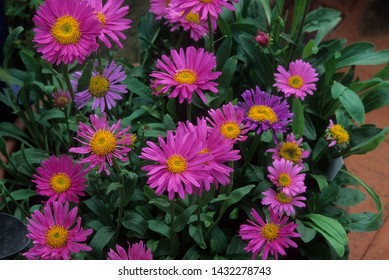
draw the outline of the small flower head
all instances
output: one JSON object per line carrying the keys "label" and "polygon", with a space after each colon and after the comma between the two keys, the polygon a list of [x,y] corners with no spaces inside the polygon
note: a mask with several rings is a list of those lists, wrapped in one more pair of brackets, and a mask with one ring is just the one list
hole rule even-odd
{"label": "small flower head", "polygon": [[94,9],[94,13],[101,25],[102,30],[98,38],[102,42],[103,42],[108,49],[112,48],[112,45],[109,39],[116,43],[121,49],[123,46],[119,39],[125,40],[126,36],[124,35],[123,31],[130,28],[131,20],[126,18],[125,18],[129,10],[129,6],[122,6],[124,0],[107,0],[103,6],[103,0],[88,0],[89,5]]}
{"label": "small flower head", "polygon": [[303,196],[291,196],[281,191],[277,192],[270,188],[262,193],[264,197],[262,200],[262,205],[268,205],[272,210],[280,215],[284,214],[284,213],[288,216],[295,215],[295,211],[294,207],[305,207],[305,202],[301,202],[307,199]]}
{"label": "small flower head", "polygon": [[303,101],[307,94],[313,95],[313,91],[316,90],[316,84],[315,84],[318,80],[318,75],[315,69],[308,63],[300,59],[290,63],[289,66],[289,71],[286,71],[282,66],[278,66],[276,70],[279,72],[274,74],[276,83],[273,85],[275,86],[288,97],[294,95]]}
{"label": "small flower head", "polygon": [[57,90],[59,91],[52,94],[54,100],[54,104],[57,108],[61,109],[65,109],[67,106],[67,105],[71,103],[72,99],[69,91],[67,91]]}
{"label": "small flower head", "polygon": [[84,145],[82,147],[72,148],[68,151],[75,153],[82,154],[89,154],[89,156],[80,160],[81,163],[89,163],[88,171],[94,167],[99,166],[98,172],[100,173],[104,170],[108,176],[110,173],[106,165],[106,161],[111,167],[113,164],[112,159],[114,157],[124,162],[128,160],[127,153],[131,150],[129,147],[131,139],[130,135],[126,133],[130,128],[130,126],[120,131],[120,119],[110,127],[108,123],[106,114],[104,112],[101,120],[98,115],[91,115],[90,119],[92,127],[80,122],[77,134],[78,138],[75,138]]}
{"label": "small flower head", "polygon": [[[122,67],[117,65],[113,61],[106,66],[102,73],[98,72],[97,69],[94,69],[90,81],[89,86],[86,90],[76,93],[75,100],[76,108],[80,109],[86,106],[89,101],[93,98],[92,108],[93,110],[99,107],[102,112],[107,108],[109,110],[116,106],[116,101],[121,100],[123,94],[127,93],[126,86],[120,82],[126,79],[126,75],[124,71],[122,71]],[[72,81],[73,90],[76,91],[78,82],[82,74],[81,72],[77,72],[72,76],[76,79]]]}
{"label": "small flower head", "polygon": [[296,237],[300,237],[300,233],[294,232],[298,225],[292,222],[288,222],[288,216],[281,217],[270,209],[270,219],[265,221],[261,218],[256,210],[252,208],[251,214],[255,221],[247,220],[248,224],[241,224],[239,234],[243,240],[249,240],[248,244],[244,249],[248,252],[252,252],[252,258],[255,259],[258,254],[262,251],[262,259],[265,260],[268,258],[269,254],[274,256],[277,260],[279,254],[285,256],[286,254],[284,248],[292,247],[297,248],[297,244],[289,238]]}
{"label": "small flower head", "polygon": [[274,160],[273,165],[268,167],[269,174],[268,177],[275,186],[279,187],[282,192],[289,196],[294,196],[299,193],[305,192],[306,188],[304,182],[305,178],[305,174],[301,173],[302,167],[297,166],[293,164],[293,162],[285,160],[283,157],[279,160]]}
{"label": "small flower head", "polygon": [[52,156],[48,159],[42,162],[41,167],[37,167],[37,174],[34,174],[34,180],[32,180],[36,185],[38,195],[49,196],[48,202],[56,201],[63,202],[67,201],[79,202],[79,196],[85,196],[84,191],[87,185],[86,182],[86,173],[83,169],[83,165],[74,162],[70,156],[62,155],[58,157]]}
{"label": "small flower head", "polygon": [[210,109],[208,112],[211,118],[207,118],[207,121],[210,123],[214,130],[216,130],[226,138],[235,141],[245,141],[247,137],[246,135],[249,129],[247,124],[243,123],[244,116],[244,112],[241,108],[233,106],[231,102],[222,106],[222,109]]}
{"label": "small flower head", "polygon": [[116,245],[116,252],[112,249],[108,252],[108,256],[107,259],[110,260],[152,260],[153,258],[150,248],[146,248],[145,244],[141,241],[139,243],[135,243],[131,246],[129,242],[128,244],[128,248],[127,253],[124,248],[118,245]]}
{"label": "small flower head", "polygon": [[171,51],[172,61],[165,55],[162,56],[162,60],[158,59],[156,67],[162,71],[154,71],[150,76],[155,77],[154,88],[162,87],[157,94],[161,92],[168,93],[170,89],[171,91],[168,97],[173,98],[179,97],[179,103],[183,103],[186,99],[190,104],[192,101],[192,96],[193,92],[197,93],[204,103],[207,103],[204,93],[204,91],[218,92],[216,87],[218,84],[212,81],[218,78],[221,74],[221,72],[212,72],[216,65],[216,58],[214,54],[206,52],[201,48],[197,50],[193,47],[189,47],[185,50],[181,48],[178,53],[175,49]]}
{"label": "small flower head", "polygon": [[259,134],[270,129],[275,133],[282,133],[286,131],[287,124],[292,121],[293,114],[289,112],[289,106],[285,100],[283,102],[280,97],[274,96],[262,91],[257,86],[254,92],[253,89],[245,91],[242,95],[244,102],[238,102],[238,107],[242,109],[245,113],[245,122],[248,123],[250,130],[257,130],[257,134]]}
{"label": "small flower head", "polygon": [[340,148],[344,148],[348,146],[349,142],[349,134],[344,128],[344,127],[339,124],[334,124],[332,120],[331,119],[328,127],[327,127],[325,135],[327,141],[330,141],[329,145],[327,146],[332,147],[336,146]]}
{"label": "small flower head", "polygon": [[186,193],[192,194],[195,189],[200,188],[203,181],[212,181],[207,171],[211,168],[203,163],[208,162],[214,158],[208,153],[201,153],[202,150],[206,148],[203,143],[199,140],[193,132],[187,133],[183,135],[174,135],[171,131],[167,131],[167,141],[165,142],[162,137],[158,137],[159,146],[149,140],[146,143],[148,147],[143,148],[140,158],[150,160],[157,164],[147,165],[141,168],[149,173],[146,175],[149,176],[147,183],[151,188],[156,189],[156,194],[161,195],[165,190],[168,194],[169,199],[173,200],[176,193],[183,199]]}
{"label": "small flower head", "polygon": [[33,242],[33,247],[29,249],[30,250],[22,255],[26,256],[29,259],[56,260],[60,259],[69,260],[72,253],[77,253],[80,251],[91,251],[92,249],[84,243],[87,237],[92,233],[92,229],[84,230],[81,226],[81,217],[76,218],[78,208],[76,207],[69,211],[69,206],[68,201],[64,204],[60,202],[54,202],[45,204],[43,213],[37,210],[35,210],[30,219],[27,217],[28,223],[27,228],[29,233],[27,235]]}
{"label": "small flower head", "polygon": [[270,34],[263,32],[258,29],[258,33],[255,39],[260,46],[265,47],[269,45],[271,41],[271,39]]}
{"label": "small flower head", "polygon": [[284,142],[279,143],[276,147],[272,149],[268,149],[267,152],[271,152],[273,153],[272,157],[274,160],[283,158],[286,160],[293,162],[293,164],[298,165],[303,168],[303,160],[309,157],[310,153],[310,151],[306,151],[301,148],[301,144],[303,140],[303,138],[296,140],[293,133],[291,133],[286,136],[286,141]]}
{"label": "small flower head", "polygon": [[61,1],[53,0],[46,0],[40,7],[33,19],[36,26],[34,30],[35,34],[33,41],[38,45],[38,52],[42,53],[42,58],[53,64],[59,64],[62,62],[65,64],[73,64],[76,60],[81,64],[90,53],[97,50],[98,46],[96,39],[100,34],[101,27],[97,19],[93,13],[93,9],[84,1],[74,0]]}

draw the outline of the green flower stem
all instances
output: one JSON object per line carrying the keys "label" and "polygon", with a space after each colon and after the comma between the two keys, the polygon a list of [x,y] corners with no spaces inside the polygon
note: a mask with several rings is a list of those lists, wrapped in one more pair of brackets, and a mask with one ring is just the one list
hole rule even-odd
{"label": "green flower stem", "polygon": [[210,43],[209,50],[212,53],[214,53],[214,46],[213,31],[212,26],[211,17],[209,14],[208,19],[208,27]]}
{"label": "green flower stem", "polygon": [[73,101],[74,99],[74,94],[70,81],[70,79],[66,64],[62,63],[62,73],[63,77],[65,80],[66,85],[71,95]]}
{"label": "green flower stem", "polygon": [[175,201],[174,199],[169,202],[171,202],[170,211],[171,218],[170,237],[170,256],[173,260],[175,256],[175,249],[176,247],[174,243],[175,243],[175,239],[176,235],[175,230]]}
{"label": "green flower stem", "polygon": [[158,28],[153,37],[150,43],[151,43],[148,49],[147,48],[146,53],[142,61],[141,65],[143,68],[145,64],[149,57],[150,53],[149,49],[150,49],[151,46],[152,47],[158,36],[160,32],[160,28]]}
{"label": "green flower stem", "polygon": [[119,190],[119,209],[118,213],[117,222],[116,233],[118,237],[119,235],[119,234],[121,226],[123,213],[124,203],[124,180],[119,166],[116,158],[114,156],[112,159],[114,169],[119,177],[122,184],[122,186]]}
{"label": "green flower stem", "polygon": [[69,114],[70,106],[68,106],[68,107],[64,109],[65,116],[66,126],[68,132],[69,140],[68,145],[68,149],[73,146],[74,146],[72,133],[70,129],[69,122]]}
{"label": "green flower stem", "polygon": [[25,210],[25,208],[20,205],[11,195],[7,188],[5,186],[3,182],[1,181],[0,180],[0,185],[3,192],[4,193],[6,194],[17,207],[18,208],[27,216],[25,217],[30,217],[30,213],[29,212]]}

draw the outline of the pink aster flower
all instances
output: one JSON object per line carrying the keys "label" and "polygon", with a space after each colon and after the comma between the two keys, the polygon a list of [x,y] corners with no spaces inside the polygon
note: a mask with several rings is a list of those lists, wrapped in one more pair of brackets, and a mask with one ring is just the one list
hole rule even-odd
{"label": "pink aster flower", "polygon": [[119,39],[125,40],[126,36],[124,35],[123,31],[130,28],[131,20],[126,18],[125,18],[129,10],[129,6],[125,6],[121,7],[124,1],[122,0],[107,0],[105,5],[103,6],[103,0],[88,0],[88,2],[95,11],[95,15],[101,24],[102,30],[98,38],[102,42],[103,42],[109,50],[112,46],[109,38],[115,42],[121,49],[123,46]]}
{"label": "pink aster flower", "polygon": [[67,105],[71,103],[72,99],[69,91],[66,91],[58,90],[58,92],[53,93],[52,96],[54,100],[54,105],[58,108],[62,109],[66,108]]}
{"label": "pink aster flower", "polygon": [[211,168],[203,163],[208,162],[212,160],[212,155],[200,152],[205,148],[204,144],[199,140],[194,133],[188,133],[184,135],[178,135],[174,136],[172,132],[168,130],[167,135],[167,141],[165,142],[162,137],[158,137],[159,146],[151,141],[146,141],[147,147],[143,148],[141,153],[140,158],[149,160],[158,163],[156,164],[143,166],[141,170],[148,171],[147,176],[149,176],[147,183],[151,188],[156,189],[156,194],[160,195],[167,190],[169,199],[173,200],[176,193],[183,199],[186,193],[193,194],[193,189],[200,188],[203,180],[212,181],[207,171]]}
{"label": "pink aster flower", "polygon": [[124,248],[118,245],[116,245],[116,252],[112,249],[108,252],[108,256],[107,259],[110,260],[152,260],[153,258],[150,248],[146,248],[145,244],[141,241],[138,243],[136,243],[131,246],[129,242],[128,245],[128,251],[126,252]]}
{"label": "pink aster flower", "polygon": [[[169,23],[173,25],[171,29],[172,32],[180,28],[181,28],[185,31],[190,31],[190,36],[193,40],[197,41],[205,36],[203,34],[208,34],[208,24],[206,20],[200,20],[199,14],[197,13],[190,12],[184,16],[182,12],[177,12],[176,5],[170,4],[167,10],[166,18],[167,18]],[[217,29],[216,28],[216,21],[214,21],[213,30]]]}
{"label": "pink aster flower", "polygon": [[188,0],[184,1],[178,0],[172,0],[171,3],[177,5],[177,10],[182,12],[186,15],[190,12],[199,14],[201,20],[207,20],[209,16],[216,20],[222,12],[222,6],[234,12],[234,7],[231,2],[237,3],[237,0],[229,1],[231,0]]}
{"label": "pink aster flower", "polygon": [[166,14],[168,6],[170,2],[170,0],[150,0],[150,12],[155,14],[157,20],[161,20],[162,17]]}
{"label": "pink aster flower", "polygon": [[238,102],[237,106],[245,112],[245,122],[249,123],[250,130],[257,130],[257,134],[259,134],[270,129],[275,133],[282,133],[286,131],[286,125],[292,121],[293,114],[289,110],[289,106],[286,101],[277,96],[274,96],[262,91],[257,86],[254,92],[253,89],[245,91],[242,95],[244,102]]}
{"label": "pink aster flower", "polygon": [[221,109],[209,109],[208,113],[212,119],[206,118],[213,128],[215,130],[219,131],[226,139],[230,139],[234,141],[245,141],[247,137],[245,134],[249,131],[248,124],[243,123],[244,116],[244,112],[241,108],[233,106],[231,102],[230,103],[223,105]]}
{"label": "pink aster flower", "polygon": [[93,9],[85,2],[77,0],[58,1],[56,0],[46,0],[40,7],[33,19],[36,26],[34,30],[35,34],[33,41],[38,45],[38,52],[42,53],[42,58],[53,64],[58,64],[62,62],[65,64],[72,64],[76,59],[81,64],[90,53],[97,50],[98,46],[96,39],[99,35],[101,31],[101,26],[93,13]]}
{"label": "pink aster flower", "polygon": [[78,208],[76,207],[69,211],[69,203],[54,202],[52,203],[47,203],[42,213],[36,209],[29,220],[27,217],[28,223],[27,228],[29,232],[26,236],[33,241],[33,247],[23,255],[29,259],[57,260],[60,259],[69,260],[72,253],[77,253],[81,251],[91,251],[92,249],[84,243],[88,236],[92,233],[92,229],[84,230],[81,226],[81,217],[76,218]]}
{"label": "pink aster flower", "polygon": [[154,85],[155,89],[161,87],[160,92],[166,93],[172,88],[171,92],[168,97],[171,98],[179,97],[179,103],[183,103],[185,99],[191,104],[193,91],[197,93],[204,103],[207,103],[205,96],[203,91],[210,91],[214,93],[218,92],[216,87],[218,84],[212,81],[218,78],[221,74],[221,72],[212,72],[216,65],[216,58],[214,54],[206,52],[201,48],[197,50],[191,46],[184,51],[181,47],[179,53],[175,50],[171,51],[173,62],[165,55],[162,56],[162,60],[158,59],[156,67],[162,71],[154,71],[150,76],[154,77],[155,81]]}
{"label": "pink aster flower", "polygon": [[84,191],[87,185],[85,175],[86,177],[87,172],[83,170],[83,165],[74,162],[70,156],[62,155],[58,157],[52,156],[48,159],[43,161],[40,167],[37,168],[37,174],[32,175],[35,180],[31,180],[38,185],[36,185],[38,195],[49,196],[48,202],[57,201],[61,202],[70,201],[77,203],[79,202],[78,196],[85,196]]}
{"label": "pink aster flower", "polygon": [[112,159],[114,157],[124,162],[128,160],[127,154],[131,150],[130,146],[131,140],[131,135],[126,133],[130,128],[130,126],[120,131],[120,125],[121,119],[111,126],[108,123],[106,114],[104,112],[101,120],[97,114],[90,116],[92,127],[80,122],[77,133],[78,138],[74,138],[85,146],[72,148],[68,151],[75,153],[82,154],[89,154],[89,156],[80,160],[81,163],[88,163],[90,164],[86,170],[88,171],[97,166],[99,166],[98,172],[100,173],[104,170],[108,176],[110,173],[106,165],[106,161],[111,167],[113,164]]}
{"label": "pink aster flower", "polygon": [[[94,69],[90,81],[89,86],[86,90],[76,93],[74,100],[77,108],[80,109],[86,106],[87,103],[93,98],[92,108],[93,110],[100,106],[100,111],[104,111],[106,107],[110,110],[116,106],[116,101],[122,99],[121,94],[127,93],[126,85],[122,84],[121,82],[126,79],[126,75],[121,66],[116,65],[114,61],[106,66],[102,73],[101,73]],[[71,81],[74,92],[77,89],[78,80],[81,78],[82,72],[77,72],[72,75],[76,80]]]}
{"label": "pink aster flower", "polygon": [[345,148],[348,146],[349,142],[349,134],[344,128],[344,127],[339,124],[334,124],[332,120],[329,120],[329,125],[326,130],[325,135],[326,140],[330,142],[328,146],[328,147],[332,147],[337,146],[340,148]]}
{"label": "pink aster flower", "polygon": [[204,144],[203,148],[200,152],[200,154],[210,154],[214,159],[204,162],[204,166],[210,167],[209,173],[212,177],[212,181],[203,180],[201,189],[198,189],[200,195],[203,189],[210,191],[210,183],[213,183],[218,189],[219,183],[224,186],[230,183],[230,174],[235,170],[228,166],[229,163],[240,159],[239,150],[233,150],[233,141],[229,139],[225,139],[217,130],[210,133],[205,119],[197,119],[197,124],[196,126],[187,121],[186,125],[180,122],[176,131],[176,135],[180,137],[188,133],[193,132],[198,140]]}
{"label": "pink aster flower", "polygon": [[270,188],[265,191],[261,193],[265,196],[262,200],[262,205],[268,205],[272,210],[280,215],[286,213],[287,216],[295,215],[295,211],[294,207],[305,207],[305,203],[301,201],[306,201],[306,197],[302,196],[290,196],[282,192],[276,192]]}
{"label": "pink aster flower", "polygon": [[251,214],[255,221],[247,220],[248,224],[241,224],[239,234],[243,240],[249,240],[248,244],[244,249],[248,252],[252,252],[252,258],[255,259],[259,252],[262,252],[262,259],[265,260],[268,258],[269,254],[278,259],[278,254],[282,255],[286,255],[284,248],[289,248],[289,246],[297,248],[297,244],[289,238],[294,237],[300,237],[301,235],[294,231],[298,225],[292,222],[288,222],[288,216],[283,217],[270,210],[270,219],[265,221],[261,218],[256,210],[252,208]]}
{"label": "pink aster flower", "polygon": [[296,164],[300,166],[300,167],[304,167],[303,163],[303,159],[305,159],[309,157],[310,153],[310,151],[303,150],[301,146],[303,140],[302,136],[299,140],[296,140],[293,133],[291,133],[286,136],[286,141],[284,142],[279,143],[276,148],[270,149],[269,149],[265,152],[271,152],[273,153],[272,157],[274,160],[283,158]]}
{"label": "pink aster flower", "polygon": [[294,95],[303,101],[307,94],[313,95],[313,91],[316,90],[316,84],[314,83],[318,81],[318,75],[316,71],[310,64],[300,59],[289,64],[289,71],[286,71],[282,66],[278,66],[277,69],[278,73],[274,73],[276,83],[272,86],[275,86],[288,97]]}
{"label": "pink aster flower", "polygon": [[305,192],[306,187],[304,183],[305,177],[305,173],[300,173],[303,168],[293,164],[293,162],[281,158],[280,160],[274,160],[273,165],[268,167],[269,174],[268,177],[274,185],[280,188],[282,192],[289,196],[294,196],[299,193]]}

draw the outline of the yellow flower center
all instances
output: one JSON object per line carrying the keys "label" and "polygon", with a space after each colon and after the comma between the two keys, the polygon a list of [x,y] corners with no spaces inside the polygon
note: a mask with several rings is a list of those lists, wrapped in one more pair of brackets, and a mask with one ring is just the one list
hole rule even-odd
{"label": "yellow flower center", "polygon": [[303,85],[304,82],[301,76],[297,75],[293,75],[295,76],[291,76],[288,80],[288,85],[293,88],[298,89],[300,89]]}
{"label": "yellow flower center", "polygon": [[336,140],[337,144],[341,144],[348,143],[349,139],[349,135],[348,133],[341,125],[337,124],[330,128],[330,130],[334,139]]}
{"label": "yellow flower center", "polygon": [[276,196],[276,200],[281,203],[286,204],[290,203],[292,201],[292,197],[290,197],[284,193],[282,192],[278,192]]}
{"label": "yellow flower center", "polygon": [[131,134],[130,138],[131,137],[130,147],[131,145],[131,147],[134,146],[137,139],[137,136],[135,134]]}
{"label": "yellow flower center", "polygon": [[171,0],[166,0],[165,2],[165,6],[168,7],[169,3],[170,5]]}
{"label": "yellow flower center", "polygon": [[65,96],[61,96],[57,97],[55,101],[57,106],[63,108],[68,104],[70,100]]}
{"label": "yellow flower center", "polygon": [[200,0],[200,2],[205,3],[212,3],[212,0]]}
{"label": "yellow flower center", "polygon": [[100,75],[96,75],[98,76],[91,77],[89,86],[89,90],[92,96],[100,98],[105,96],[107,94],[110,83],[109,82],[106,78]]}
{"label": "yellow flower center", "polygon": [[267,121],[271,124],[279,120],[278,119],[276,114],[270,107],[263,105],[255,105],[251,107],[248,113],[248,117],[256,121],[263,122],[263,121]]}
{"label": "yellow flower center", "polygon": [[262,227],[261,232],[262,236],[269,241],[273,241],[274,240],[278,237],[279,232],[279,228],[276,224],[270,223],[268,223]]}
{"label": "yellow flower center", "polygon": [[98,12],[95,14],[97,14],[96,16],[99,21],[100,21],[102,27],[103,26],[104,26],[106,22],[106,18],[104,14],[102,12]]}
{"label": "yellow flower center", "polygon": [[279,175],[278,182],[282,187],[289,187],[290,184],[292,180],[291,179],[290,175],[287,173],[282,173]]}
{"label": "yellow flower center", "polygon": [[187,167],[187,162],[183,156],[175,154],[174,154],[169,157],[168,158],[166,162],[167,166],[167,168],[170,172],[175,174],[178,173],[182,173],[186,171]]}
{"label": "yellow flower center", "polygon": [[65,173],[61,173],[63,172],[54,174],[50,180],[50,186],[55,192],[59,194],[67,190],[68,190],[71,185],[71,180],[69,176]]}
{"label": "yellow flower center", "polygon": [[195,13],[189,12],[185,18],[188,21],[192,23],[194,23],[198,25],[200,24],[200,18],[198,13]]}
{"label": "yellow flower center", "polygon": [[183,70],[178,70],[175,75],[174,78],[175,81],[180,84],[191,84],[195,83],[197,79],[197,75],[193,70],[189,69],[181,69]]}
{"label": "yellow flower center", "polygon": [[288,142],[284,143],[283,143],[279,151],[279,156],[287,160],[291,161],[295,164],[298,163],[302,156],[302,151],[298,146],[296,143]]}
{"label": "yellow flower center", "polygon": [[68,15],[66,15],[58,18],[54,24],[51,28],[51,33],[54,38],[59,44],[63,45],[74,44],[79,42],[81,36],[80,29],[80,25],[76,18],[73,17]]}
{"label": "yellow flower center", "polygon": [[96,132],[95,132],[90,142],[90,146],[92,153],[97,155],[100,156],[105,156],[114,151],[116,146],[116,139],[113,133],[110,132],[106,130],[100,130]]}
{"label": "yellow flower center", "polygon": [[220,128],[220,132],[225,138],[230,139],[235,139],[239,136],[241,131],[239,127],[235,121],[226,121]]}
{"label": "yellow flower center", "polygon": [[46,233],[46,244],[50,246],[50,247],[54,249],[58,248],[62,248],[66,245],[68,238],[68,230],[66,230],[63,226],[59,226],[55,225],[57,226],[52,226]]}

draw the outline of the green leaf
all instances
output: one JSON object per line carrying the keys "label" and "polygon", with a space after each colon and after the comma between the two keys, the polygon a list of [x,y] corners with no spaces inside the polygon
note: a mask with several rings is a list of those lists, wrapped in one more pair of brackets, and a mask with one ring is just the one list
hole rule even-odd
{"label": "green leaf", "polygon": [[123,217],[122,224],[126,229],[127,229],[133,232],[134,232],[136,237],[143,238],[146,234],[147,229],[148,227],[148,223],[144,220],[142,216],[137,213],[128,213]]}
{"label": "green leaf", "polygon": [[370,91],[368,94],[362,96],[362,99],[366,113],[376,110],[389,104],[389,87],[384,87],[386,88],[378,88],[380,89]]}
{"label": "green leaf", "polygon": [[22,31],[23,33],[24,28],[20,26],[18,26],[10,32],[4,43],[3,48],[3,53],[4,57],[3,62],[3,66],[4,68],[8,68],[8,64],[10,59],[11,59],[12,53],[12,46],[14,43],[18,38],[21,33]]}
{"label": "green leaf", "polygon": [[8,159],[9,158],[6,146],[6,143],[3,137],[1,135],[0,137],[0,154],[1,154],[6,158]]}
{"label": "green leaf", "polygon": [[19,54],[23,62],[26,67],[27,71],[34,73],[37,80],[41,80],[41,69],[40,64],[39,64],[37,59],[35,59],[31,53],[26,51],[27,50],[23,50],[19,52]]}
{"label": "green leaf", "polygon": [[345,226],[349,231],[360,232],[368,232],[377,229],[371,229],[371,227],[369,226],[376,217],[376,214],[369,212],[365,212],[361,213],[351,214],[344,219]]}
{"label": "green leaf", "polygon": [[175,231],[178,232],[182,231],[186,226],[188,223],[191,216],[198,207],[197,205],[192,205],[194,206],[191,206],[186,209],[179,215],[178,216],[175,221]]}
{"label": "green leaf", "polygon": [[337,200],[334,201],[334,204],[338,206],[343,206],[347,207],[356,205],[365,200],[366,198],[365,194],[360,191],[356,189],[346,188],[340,188],[339,193]]}
{"label": "green leaf", "polygon": [[40,116],[39,114],[39,119],[36,121],[39,123],[43,125],[44,126],[49,127],[52,125],[48,122],[51,120],[56,119],[64,119],[65,117],[65,115],[63,111],[58,109],[51,109],[46,111],[44,111]]}
{"label": "green leaf", "polygon": [[78,81],[77,88],[77,92],[80,92],[85,90],[89,88],[92,75],[93,67],[93,60],[89,60],[84,67],[82,71],[82,74],[79,80]]}
{"label": "green leaf", "polygon": [[228,245],[228,242],[226,237],[223,231],[216,225],[211,229],[210,238],[210,244],[211,250],[216,252],[218,254],[224,254],[226,249]]}
{"label": "green leaf", "polygon": [[111,241],[115,234],[115,231],[110,227],[107,226],[100,228],[94,236],[89,245],[91,246],[93,250],[97,255],[101,256],[103,250],[106,245]]}
{"label": "green leaf", "polygon": [[302,105],[300,100],[298,98],[294,98],[292,107],[293,117],[292,127],[292,131],[296,138],[300,138],[303,134],[305,125],[304,124],[304,109]]}
{"label": "green leaf", "polygon": [[303,50],[302,57],[302,59],[304,59],[308,57],[314,53],[315,42],[312,38],[311,40],[309,40],[307,44],[305,46]]}
{"label": "green leaf", "polygon": [[325,176],[322,175],[309,173],[309,177],[310,176],[315,179],[318,184],[320,191],[322,191],[328,187],[328,182]]}
{"label": "green leaf", "polygon": [[228,207],[238,202],[245,196],[254,188],[257,186],[253,184],[250,185],[247,185],[247,186],[236,189],[231,192],[228,198],[227,204],[227,208]]}
{"label": "green leaf", "polygon": [[17,127],[13,124],[8,122],[1,122],[0,125],[0,136],[5,137],[10,137],[15,139],[21,142],[27,144],[25,145],[31,146],[31,144],[25,139],[29,139],[29,138],[25,132]]}
{"label": "green leaf", "polygon": [[195,226],[191,224],[189,226],[189,234],[197,244],[200,248],[204,249],[208,248],[207,247],[204,240],[202,231],[200,226]]}
{"label": "green leaf", "polygon": [[107,196],[110,192],[114,191],[118,191],[117,190],[123,187],[123,185],[121,183],[117,182],[113,182],[107,187],[106,192]]}
{"label": "green leaf", "polygon": [[372,125],[366,125],[358,128],[353,129],[350,134],[351,142],[351,148],[349,154],[364,154],[375,149],[385,140],[386,136],[389,131],[389,125],[383,129],[379,129]]}
{"label": "green leaf", "polygon": [[231,56],[226,62],[223,66],[222,73],[218,80],[219,86],[219,94],[216,99],[212,102],[213,106],[218,107],[220,107],[222,103],[228,100],[230,98],[227,98],[230,92],[230,87],[233,80],[238,60],[236,56]]}
{"label": "green leaf", "polygon": [[300,28],[303,23],[303,19],[305,15],[305,11],[308,4],[308,2],[304,0],[295,0],[294,2],[293,13],[293,17],[290,31],[291,37],[292,37],[294,42],[298,42],[299,38],[298,38],[300,34],[299,33]]}
{"label": "green leaf", "polygon": [[129,91],[133,92],[139,96],[145,99],[145,101],[152,102],[153,102],[152,98],[151,97],[151,91],[149,87],[147,85],[135,78],[130,76],[127,76],[126,80],[123,81],[123,82],[127,87]]}
{"label": "green leaf", "polygon": [[109,210],[105,205],[103,201],[96,197],[93,197],[89,199],[84,201],[85,205],[95,214],[104,225],[109,226],[113,226],[112,218]]}
{"label": "green leaf", "polygon": [[[347,56],[343,54],[345,52],[342,52],[342,56],[336,61],[337,70],[338,69],[348,66],[355,65],[375,65],[384,64],[388,62],[389,52],[389,50],[384,50],[376,52],[373,52],[373,51],[369,49],[369,51],[364,51],[360,53],[351,53],[351,50],[349,56]],[[355,44],[348,46],[345,50],[352,47]]]}
{"label": "green leaf", "polygon": [[384,80],[386,80],[389,76],[389,63],[387,63],[381,70],[374,75],[374,78],[378,78]]}
{"label": "green leaf", "polygon": [[303,135],[307,138],[311,140],[315,140],[317,136],[316,134],[316,130],[314,125],[311,119],[307,113],[305,113],[304,116],[304,131]]}
{"label": "green leaf", "polygon": [[11,192],[10,194],[14,200],[15,199],[16,201],[20,200],[24,200],[28,199],[33,196],[37,195],[37,193],[35,191],[27,189],[21,189]]}
{"label": "green leaf", "polygon": [[231,56],[232,41],[232,37],[231,36],[227,36],[220,45],[217,51],[216,56],[217,66],[217,70],[221,70],[223,66],[224,66],[226,62]]}
{"label": "green leaf", "polygon": [[148,221],[148,228],[153,231],[156,232],[157,232],[169,238],[170,236],[170,227],[168,226],[163,222],[155,220],[152,220]]}
{"label": "green leaf", "polygon": [[311,241],[316,235],[316,230],[312,228],[304,226],[303,222],[297,219],[296,221],[298,225],[297,230],[297,232],[301,234],[301,238],[303,242],[307,243]]}

